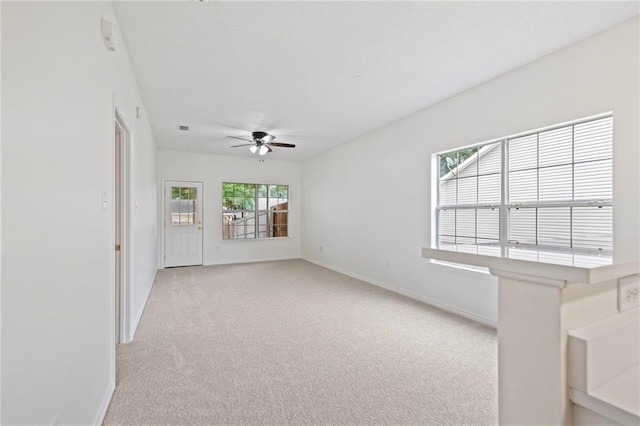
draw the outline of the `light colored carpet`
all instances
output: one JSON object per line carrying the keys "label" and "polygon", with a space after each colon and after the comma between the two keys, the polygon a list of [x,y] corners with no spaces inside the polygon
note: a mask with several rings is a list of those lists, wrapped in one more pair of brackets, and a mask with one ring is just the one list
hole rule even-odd
{"label": "light colored carpet", "polygon": [[497,424],[497,338],[494,330],[302,260],[169,269],[160,271],[133,343],[119,346],[117,353],[118,381],[104,424],[252,424],[397,424],[478,425]]}

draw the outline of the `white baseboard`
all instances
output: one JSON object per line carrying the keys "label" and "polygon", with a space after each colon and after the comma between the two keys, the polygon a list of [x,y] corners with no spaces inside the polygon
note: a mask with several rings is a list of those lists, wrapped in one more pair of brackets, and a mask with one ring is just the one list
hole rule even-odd
{"label": "white baseboard", "polygon": [[151,283],[148,288],[147,295],[146,293],[145,301],[140,310],[137,312],[133,322],[130,324],[130,328],[128,337],[128,341],[122,343],[128,343],[132,341],[134,337],[141,319],[147,303],[154,284],[156,280],[159,269],[157,269],[155,273],[154,277]]}
{"label": "white baseboard", "polygon": [[497,322],[493,320],[459,308],[455,306],[436,300],[424,296],[405,289],[400,288],[378,280],[331,265],[309,258],[302,259],[317,265],[343,274],[399,294],[458,315],[485,325],[489,326],[493,328],[497,328]]}
{"label": "white baseboard", "polygon": [[92,424],[97,426],[102,425],[103,422],[110,403],[115,389],[115,382],[110,382],[109,386],[105,394],[97,412],[94,420]]}
{"label": "white baseboard", "polygon": [[281,257],[265,258],[249,260],[224,260],[219,262],[215,262],[203,263],[202,267],[203,266],[213,266],[228,265],[232,265],[250,263],[255,263],[270,262],[279,261],[300,259],[300,257]]}

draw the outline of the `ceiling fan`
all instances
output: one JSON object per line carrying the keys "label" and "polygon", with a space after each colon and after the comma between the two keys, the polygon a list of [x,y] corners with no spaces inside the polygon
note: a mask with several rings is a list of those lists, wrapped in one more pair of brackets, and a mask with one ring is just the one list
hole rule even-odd
{"label": "ceiling fan", "polygon": [[271,147],[276,147],[295,148],[296,145],[286,143],[272,142],[275,140],[275,136],[274,136],[262,131],[255,131],[251,133],[253,141],[246,138],[234,136],[229,136],[227,137],[246,141],[251,143],[231,146],[233,148],[238,147],[249,146],[250,151],[253,153],[257,153],[262,156],[269,152],[272,152]]}

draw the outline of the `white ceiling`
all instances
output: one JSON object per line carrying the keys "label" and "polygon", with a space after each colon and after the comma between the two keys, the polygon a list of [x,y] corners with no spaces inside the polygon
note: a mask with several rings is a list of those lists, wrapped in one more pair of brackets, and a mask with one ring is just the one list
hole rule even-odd
{"label": "white ceiling", "polygon": [[[239,142],[225,137],[229,135],[249,137],[251,131],[264,130],[276,136],[276,141],[298,144],[296,149],[276,148],[267,158],[287,160],[303,160],[568,45],[640,13],[636,2],[224,2],[210,0],[204,3],[192,1],[170,2],[115,2],[115,7],[124,41],[127,47],[159,148],[251,157],[247,148],[229,148]],[[177,125],[189,125],[189,132],[177,130]]]}

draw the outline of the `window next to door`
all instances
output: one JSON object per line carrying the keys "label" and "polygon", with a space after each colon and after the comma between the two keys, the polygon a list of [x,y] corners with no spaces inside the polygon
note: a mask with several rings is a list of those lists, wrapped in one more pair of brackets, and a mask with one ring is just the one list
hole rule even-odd
{"label": "window next to door", "polygon": [[222,240],[241,239],[260,239],[284,237],[288,237],[288,207],[289,189],[288,185],[241,183],[223,182],[222,187]]}

